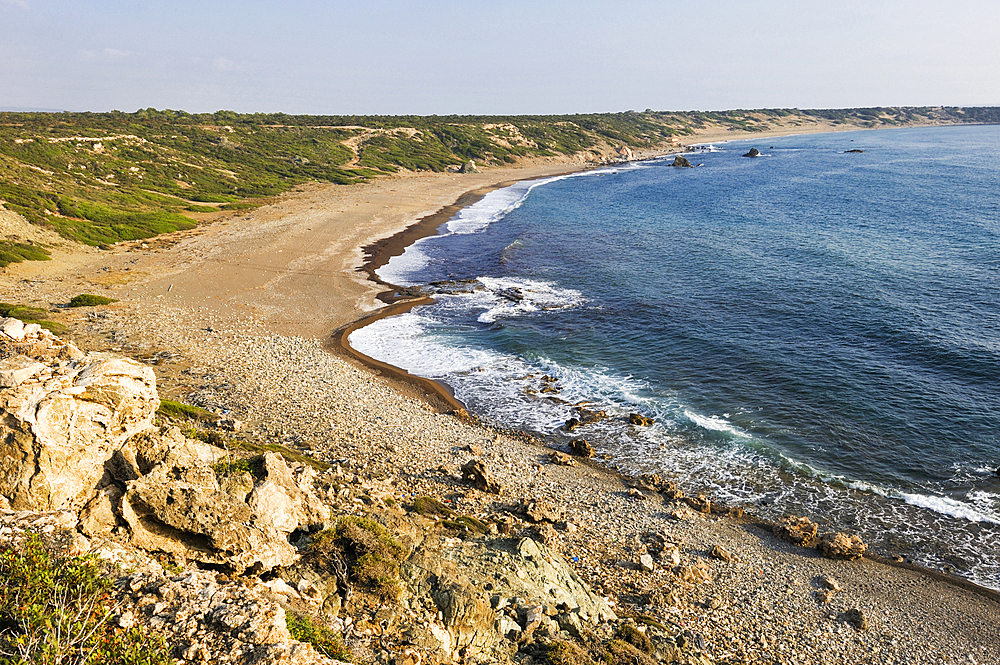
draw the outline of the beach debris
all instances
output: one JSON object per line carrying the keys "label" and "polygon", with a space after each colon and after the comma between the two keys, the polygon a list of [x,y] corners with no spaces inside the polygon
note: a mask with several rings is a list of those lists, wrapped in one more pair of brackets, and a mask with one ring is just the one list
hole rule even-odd
{"label": "beach debris", "polygon": [[821,575],[816,578],[816,582],[822,587],[831,591],[838,592],[843,589],[837,580],[828,575]]}
{"label": "beach debris", "polygon": [[628,417],[629,423],[636,426],[648,427],[654,425],[655,420],[637,413],[630,413]]}
{"label": "beach debris", "polygon": [[843,620],[852,625],[856,630],[861,631],[867,629],[867,622],[864,613],[859,609],[855,607],[844,612],[842,616]]}
{"label": "beach debris", "polygon": [[823,534],[816,547],[826,558],[854,560],[862,557],[867,550],[867,545],[856,535],[850,535],[843,533]]}
{"label": "beach debris", "polygon": [[542,500],[537,500],[523,499],[515,509],[517,513],[522,514],[530,521],[534,523],[555,523],[564,519],[563,511]]}
{"label": "beach debris", "polygon": [[481,461],[477,459],[472,459],[461,467],[463,481],[470,483],[479,490],[495,494],[500,494],[502,489],[498,482],[490,478],[486,465]]}
{"label": "beach debris", "polygon": [[593,457],[595,453],[595,449],[587,440],[581,439],[574,439],[569,442],[569,447],[572,454],[580,457],[589,458]]}
{"label": "beach debris", "polygon": [[551,451],[548,456],[549,461],[554,464],[566,466],[575,466],[578,464],[576,460],[564,453],[557,451]]}
{"label": "beach debris", "polygon": [[727,563],[731,563],[734,559],[732,554],[720,545],[716,544],[713,548],[710,553],[712,557]]}
{"label": "beach debris", "polygon": [[706,583],[712,580],[711,570],[707,563],[703,561],[699,561],[691,565],[683,566],[677,566],[674,571],[680,580],[687,583],[694,584]]}
{"label": "beach debris", "polygon": [[773,526],[772,530],[775,535],[782,539],[801,546],[807,546],[816,538],[818,531],[818,525],[805,517],[786,516],[780,520]]}
{"label": "beach debris", "polygon": [[748,157],[752,158],[760,156],[760,151],[756,148],[751,148],[748,152],[742,155],[744,157]]}

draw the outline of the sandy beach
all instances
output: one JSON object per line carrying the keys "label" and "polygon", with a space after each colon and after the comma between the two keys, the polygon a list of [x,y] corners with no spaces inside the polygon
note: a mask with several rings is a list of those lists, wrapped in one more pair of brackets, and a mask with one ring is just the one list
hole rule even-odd
{"label": "sandy beach", "polygon": [[[333,333],[383,307],[377,296],[385,287],[370,280],[363,268],[366,248],[457,202],[465,194],[510,181],[541,177],[586,168],[584,163],[555,159],[474,174],[408,174],[355,186],[310,184],[249,213],[222,218],[197,229],[104,250],[56,247],[52,261],[14,264],[0,274],[3,301],[50,307],[83,292],[112,296],[119,303],[52,315],[70,327],[66,336],[89,348],[108,349],[155,363],[162,394],[228,412],[249,423],[246,436],[299,448],[327,461],[350,459],[370,473],[373,495],[399,497],[420,493],[451,498],[466,514],[491,515],[522,498],[545,499],[562,507],[574,529],[558,532],[559,544],[581,576],[620,607],[646,610],[703,638],[705,655],[724,663],[1000,663],[1000,601],[996,594],[925,572],[867,558],[852,562],[823,559],[817,552],[778,540],[753,521],[685,511],[677,514],[657,493],[627,488],[621,478],[588,461],[575,466],[550,465],[544,441],[489,429],[446,414],[454,405],[425,397],[433,386],[388,379],[389,368],[370,368],[329,350]],[[647,531],[663,534],[680,543],[683,562],[708,571],[701,579],[684,580],[666,567],[644,572],[629,564],[645,551],[641,538]],[[454,473],[470,457],[469,446],[482,448],[484,461],[505,489],[501,498],[464,487]],[[834,577],[841,588],[821,603],[822,575]],[[844,618],[854,608],[862,611],[868,627],[859,631]],[[742,137],[729,135],[697,137],[700,143]],[[717,545],[732,555],[728,561],[710,554]]]}

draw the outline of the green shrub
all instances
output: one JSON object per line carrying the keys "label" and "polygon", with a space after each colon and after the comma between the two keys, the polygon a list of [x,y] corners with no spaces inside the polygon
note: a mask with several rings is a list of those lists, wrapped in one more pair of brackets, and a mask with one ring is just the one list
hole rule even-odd
{"label": "green shrub", "polygon": [[4,318],[9,317],[20,319],[24,322],[31,322],[36,323],[55,334],[60,334],[66,330],[66,326],[60,323],[44,319],[49,313],[45,309],[21,305],[6,303],[0,303],[0,317]]}
{"label": "green shrub", "polygon": [[82,665],[168,665],[173,663],[163,639],[137,627],[126,630],[119,629],[109,621],[115,610],[111,594],[113,587],[112,577],[95,557],[67,557],[50,553],[37,536],[32,536],[18,547],[8,544],[0,547],[0,577],[4,582],[0,587],[0,665],[67,663]]}
{"label": "green shrub", "polygon": [[51,259],[50,253],[45,249],[29,244],[0,241],[0,267],[5,267],[13,263],[25,261],[42,261]]}
{"label": "green shrub", "polygon": [[71,299],[68,304],[69,307],[101,306],[117,302],[117,300],[103,296],[88,294],[79,294]]}
{"label": "green shrub", "polygon": [[310,550],[314,560],[324,562],[328,557],[346,562],[350,578],[376,595],[384,597],[396,597],[400,588],[399,565],[407,553],[406,548],[392,537],[384,526],[369,517],[346,516],[339,519],[334,527],[320,532],[312,536]]}
{"label": "green shrub", "polygon": [[443,502],[433,497],[423,496],[415,498],[412,503],[412,510],[421,515],[429,517],[450,517],[455,512],[446,506]]}
{"label": "green shrub", "polygon": [[467,529],[473,533],[482,534],[486,533],[488,526],[486,523],[474,517],[466,515],[460,515],[452,519],[443,520],[441,524],[444,528],[456,531],[464,531]]}
{"label": "green shrub", "polygon": [[602,660],[609,665],[655,665],[655,661],[648,655],[639,649],[624,641],[617,639],[612,639],[605,646],[605,652]]}
{"label": "green shrub", "polygon": [[592,665],[594,661],[590,657],[585,651],[575,644],[560,640],[553,640],[546,645],[546,649],[544,655],[544,662],[550,665]]}
{"label": "green shrub", "polygon": [[629,624],[623,624],[619,630],[619,637],[624,641],[630,644],[648,655],[654,651],[654,646],[651,640],[644,632]]}
{"label": "green shrub", "polygon": [[161,415],[176,419],[185,419],[194,421],[209,422],[213,422],[216,418],[215,414],[205,409],[162,398],[157,413]]}
{"label": "green shrub", "polygon": [[265,474],[265,470],[263,456],[256,456],[249,458],[222,461],[212,466],[213,471],[219,476],[230,476],[248,473],[257,479],[263,478]]}
{"label": "green shrub", "polygon": [[317,625],[309,615],[304,614],[288,613],[286,618],[287,627],[293,639],[303,642],[308,642],[318,651],[327,657],[346,662],[352,662],[351,654],[344,645],[341,636],[322,625]]}

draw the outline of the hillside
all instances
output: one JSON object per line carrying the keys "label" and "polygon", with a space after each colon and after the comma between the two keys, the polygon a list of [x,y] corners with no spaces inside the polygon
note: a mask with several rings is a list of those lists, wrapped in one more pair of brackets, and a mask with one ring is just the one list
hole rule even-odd
{"label": "hillside", "polygon": [[[761,132],[800,131],[823,126],[834,128],[870,128],[912,125],[1000,122],[1000,108],[923,107],[826,110],[741,110],[717,112],[655,112],[553,116],[293,116],[284,114],[188,113],[181,111],[147,109],[132,113],[0,113],[0,204],[32,223],[54,230],[67,239],[95,247],[194,227],[199,221],[225,210],[248,209],[303,182],[312,181],[351,184],[402,171],[444,171],[471,160],[482,166],[509,164],[536,157],[562,157],[597,163],[617,158],[616,148],[624,145],[641,152],[664,150],[709,134],[739,136]],[[16,261],[46,259],[46,245],[35,240],[8,235],[0,241],[0,267]]]}

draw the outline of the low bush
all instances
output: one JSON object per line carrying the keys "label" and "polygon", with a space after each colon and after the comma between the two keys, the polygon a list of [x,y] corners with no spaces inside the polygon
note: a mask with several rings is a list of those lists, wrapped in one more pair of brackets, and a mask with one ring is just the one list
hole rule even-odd
{"label": "low bush", "polygon": [[311,644],[316,650],[329,658],[350,663],[352,658],[350,653],[344,645],[340,635],[323,626],[316,623],[311,616],[304,614],[289,613],[286,617],[286,624],[293,639]]}
{"label": "low bush", "polygon": [[18,546],[7,544],[0,548],[0,629],[0,665],[72,663],[76,665],[169,665],[173,663],[164,640],[138,627],[119,629],[111,620],[118,608],[112,600],[113,582],[108,570],[94,556],[67,557],[49,552],[38,536],[32,536]]}
{"label": "low bush", "polygon": [[69,307],[99,306],[111,304],[119,301],[108,297],[91,294],[79,294],[71,299],[68,304]]}

